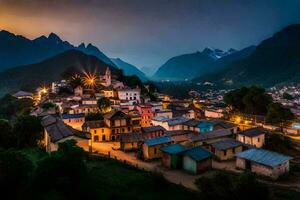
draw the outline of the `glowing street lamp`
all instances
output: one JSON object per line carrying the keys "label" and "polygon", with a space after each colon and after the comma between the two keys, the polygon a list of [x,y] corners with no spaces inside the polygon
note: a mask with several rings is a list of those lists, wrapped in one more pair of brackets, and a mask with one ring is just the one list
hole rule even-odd
{"label": "glowing street lamp", "polygon": [[88,86],[86,87],[91,87],[91,88],[95,86],[96,82],[96,77],[95,75],[86,73],[84,79],[84,85]]}

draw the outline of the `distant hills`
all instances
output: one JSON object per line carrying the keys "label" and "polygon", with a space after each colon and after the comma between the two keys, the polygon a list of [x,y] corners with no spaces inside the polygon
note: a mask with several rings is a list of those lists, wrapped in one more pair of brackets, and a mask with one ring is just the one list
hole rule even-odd
{"label": "distant hills", "polygon": [[118,68],[123,70],[124,74],[128,76],[135,75],[139,77],[142,81],[147,81],[148,79],[144,73],[135,66],[124,61],[119,58],[110,58],[111,60]]}
{"label": "distant hills", "polygon": [[31,91],[37,87],[44,83],[47,84],[62,79],[62,76],[64,73],[77,71],[80,72],[84,71],[89,72],[95,72],[104,73],[104,72],[108,66],[114,75],[121,76],[122,71],[113,66],[109,65],[96,57],[91,55],[88,55],[80,51],[76,50],[68,50],[58,55],[35,64],[19,66],[5,71],[0,73],[0,96],[4,95],[5,93],[9,93],[20,90],[27,90]]}
{"label": "distant hills", "polygon": [[174,57],[170,59],[164,64],[159,68],[152,78],[155,80],[173,80],[175,81],[188,79],[189,80],[202,75],[210,73],[214,70],[212,67],[208,67],[218,60],[226,56],[236,53],[237,51],[233,49],[229,49],[229,50],[225,52],[218,49],[214,49],[206,48],[201,52],[197,52],[189,54],[186,54]]}
{"label": "distant hills", "polygon": [[68,50],[78,50],[83,52],[88,55],[92,55],[95,56],[107,64],[114,66],[113,62],[103,53],[96,47],[89,43],[86,47],[83,43],[79,46],[75,46],[66,41],[62,41],[59,36],[53,33],[49,34],[49,37],[43,36],[39,37],[33,40],[28,39],[22,36],[12,34],[12,33],[2,30],[0,33],[0,71],[21,65],[26,65],[35,63],[40,62],[48,58],[52,57],[61,53]]}
{"label": "distant hills", "polygon": [[292,82],[300,82],[300,24],[295,24],[286,27],[269,38],[261,42],[250,55],[243,59],[239,59],[224,66],[224,69],[219,72],[206,76],[201,76],[194,81],[210,81],[222,85],[229,85],[236,86],[256,84],[265,87],[272,86],[279,83]]}

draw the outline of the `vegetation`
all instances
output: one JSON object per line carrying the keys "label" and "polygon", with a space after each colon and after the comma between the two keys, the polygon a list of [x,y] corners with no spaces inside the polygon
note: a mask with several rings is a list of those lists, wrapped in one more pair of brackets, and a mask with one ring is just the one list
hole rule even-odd
{"label": "vegetation", "polygon": [[8,94],[6,95],[0,99],[0,118],[7,119],[9,120],[12,119],[16,118],[18,116],[29,114],[29,113],[33,106],[33,102],[32,99],[25,98],[23,99],[18,99]]}
{"label": "vegetation", "polygon": [[56,105],[50,102],[45,102],[47,103],[44,103],[41,107],[46,110],[53,108],[57,107],[56,106]]}
{"label": "vegetation", "polygon": [[105,97],[100,98],[97,102],[98,106],[98,107],[101,113],[105,113],[111,109],[111,103],[109,99]]}
{"label": "vegetation", "polygon": [[249,172],[245,172],[237,176],[231,176],[223,172],[218,172],[210,178],[202,177],[196,180],[196,184],[199,188],[200,192],[200,199],[205,199],[218,200],[216,199],[230,200],[234,199],[236,200],[253,199],[257,198],[266,200],[270,199],[269,194],[268,188],[257,181],[255,174]]}
{"label": "vegetation", "polygon": [[225,94],[224,99],[225,103],[230,106],[234,109],[244,113],[251,114],[266,114],[267,112],[267,107],[272,101],[271,97],[265,93],[265,89],[254,86],[250,86],[252,87],[243,87],[239,89],[234,90]]}
{"label": "vegetation", "polygon": [[287,100],[292,100],[295,98],[290,94],[285,92],[284,94],[283,92],[283,98]]}
{"label": "vegetation", "polygon": [[293,114],[290,110],[290,109],[284,107],[279,103],[271,103],[268,107],[268,111],[266,117],[266,122],[272,124],[280,124],[278,125],[285,123],[289,120],[295,119]]}

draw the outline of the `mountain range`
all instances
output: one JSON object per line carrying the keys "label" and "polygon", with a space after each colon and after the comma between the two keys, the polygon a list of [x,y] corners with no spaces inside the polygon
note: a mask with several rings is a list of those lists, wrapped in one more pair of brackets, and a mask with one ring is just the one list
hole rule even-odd
{"label": "mountain range", "polygon": [[284,28],[280,31],[276,33],[271,37],[261,42],[253,51],[250,55],[242,59],[238,59],[224,66],[221,71],[205,76],[201,76],[194,81],[210,81],[222,85],[229,85],[236,86],[256,84],[265,87],[269,87],[279,83],[292,82],[300,82],[300,24],[294,24]]}
{"label": "mountain range", "polygon": [[2,30],[0,33],[0,71],[21,65],[26,65],[35,63],[40,62],[48,58],[52,57],[61,53],[68,50],[72,50],[72,49],[81,51],[89,55],[94,55],[107,64],[114,66],[114,65],[110,59],[96,47],[89,43],[86,47],[84,43],[83,43],[78,46],[75,46],[66,41],[61,40],[60,37],[53,33],[49,34],[49,37],[43,36],[39,37],[33,40],[28,39],[22,36],[12,34],[12,33]]}
{"label": "mountain range", "polygon": [[176,80],[174,81],[182,80],[186,80],[186,79],[190,80],[198,76],[204,75],[215,71],[213,63],[222,58],[239,52],[233,49],[229,49],[228,51],[224,51],[217,49],[206,48],[201,52],[198,51],[194,53],[177,56],[170,59],[164,64],[159,68],[152,78],[155,80]]}
{"label": "mountain range", "polygon": [[125,75],[128,76],[135,75],[139,77],[142,81],[147,81],[148,79],[144,73],[135,66],[126,62],[119,58],[110,58],[113,63],[120,69],[122,69]]}
{"label": "mountain range", "polygon": [[123,72],[114,66],[109,65],[96,57],[91,55],[88,55],[80,51],[76,50],[69,50],[50,58],[38,63],[29,65],[25,65],[12,68],[0,73],[0,97],[6,93],[14,92],[20,90],[26,90],[31,91],[39,86],[43,84],[48,84],[54,81],[62,80],[63,75],[73,72],[79,73],[84,71],[89,72],[97,72],[103,74],[108,66],[111,70],[113,75],[121,78]]}

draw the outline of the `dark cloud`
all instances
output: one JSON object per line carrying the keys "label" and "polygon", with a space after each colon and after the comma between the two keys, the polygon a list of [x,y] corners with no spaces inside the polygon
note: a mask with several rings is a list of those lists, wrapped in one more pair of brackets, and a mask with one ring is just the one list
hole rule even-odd
{"label": "dark cloud", "polygon": [[207,46],[224,49],[233,48],[239,49],[259,42],[288,24],[300,22],[300,1],[294,0],[264,0],[223,0],[157,0],[147,1],[141,0],[0,0],[0,28],[7,28],[28,36],[33,37],[51,32],[55,32],[61,35],[63,39],[76,43],[85,42],[92,42],[110,56],[123,58],[128,61],[139,66],[150,66],[157,67],[169,58],[176,55],[200,50]]}

